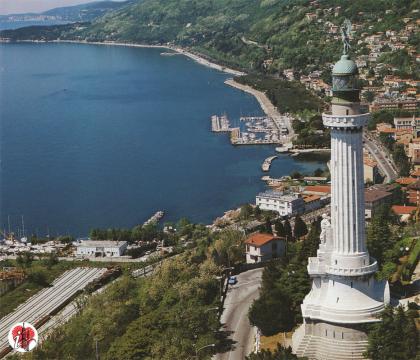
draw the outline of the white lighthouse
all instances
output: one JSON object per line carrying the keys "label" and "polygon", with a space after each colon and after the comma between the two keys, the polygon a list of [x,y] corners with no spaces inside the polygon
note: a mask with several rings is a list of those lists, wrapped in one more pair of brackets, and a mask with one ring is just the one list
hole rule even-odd
{"label": "white lighthouse", "polygon": [[363,329],[363,324],[379,321],[377,316],[389,301],[389,290],[387,282],[376,281],[374,275],[377,270],[377,261],[370,257],[366,247],[365,234],[365,217],[362,134],[370,113],[361,113],[359,95],[360,91],[357,87],[357,66],[348,54],[348,34],[343,30],[344,48],[343,54],[333,69],[333,91],[332,110],[330,114],[323,114],[323,124],[331,130],[331,181],[332,189],[331,212],[331,221],[325,216],[321,223],[322,232],[317,257],[309,258],[308,271],[313,280],[311,291],[305,298],[301,307],[304,323],[293,335],[293,350],[297,355],[311,359],[328,360],[364,359],[363,354],[367,345],[367,336]]}

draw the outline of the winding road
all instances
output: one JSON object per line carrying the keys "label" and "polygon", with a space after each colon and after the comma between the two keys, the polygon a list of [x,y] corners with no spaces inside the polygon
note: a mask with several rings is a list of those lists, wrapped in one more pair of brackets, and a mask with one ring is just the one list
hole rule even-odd
{"label": "winding road", "polygon": [[231,337],[234,343],[233,348],[228,352],[216,354],[212,359],[219,360],[242,360],[253,351],[255,340],[255,328],[250,325],[248,318],[248,311],[254,299],[258,298],[263,268],[246,271],[236,276],[238,280],[236,285],[230,286],[227,295],[224,306],[224,311],[221,318],[224,330],[232,332]]}

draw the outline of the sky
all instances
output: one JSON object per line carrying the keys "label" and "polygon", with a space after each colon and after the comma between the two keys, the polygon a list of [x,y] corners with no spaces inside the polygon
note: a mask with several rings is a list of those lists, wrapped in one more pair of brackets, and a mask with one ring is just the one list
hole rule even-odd
{"label": "sky", "polygon": [[[95,0],[0,0],[0,15],[33,12],[40,12],[48,10],[53,8],[65,6],[74,5],[91,2]],[[113,0],[116,1],[123,1],[121,0]]]}

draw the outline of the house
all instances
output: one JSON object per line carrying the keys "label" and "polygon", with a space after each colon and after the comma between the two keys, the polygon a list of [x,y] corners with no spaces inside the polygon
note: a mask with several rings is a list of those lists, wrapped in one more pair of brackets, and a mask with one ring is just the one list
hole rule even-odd
{"label": "house", "polygon": [[365,219],[371,219],[374,215],[377,210],[384,205],[390,204],[393,198],[393,194],[389,192],[381,190],[367,188],[365,191]]}
{"label": "house", "polygon": [[420,180],[416,180],[415,182],[407,186],[407,199],[409,203],[413,204],[420,205]]}
{"label": "house", "polygon": [[256,204],[260,209],[265,210],[276,211],[282,216],[292,216],[303,213],[305,210],[305,204],[303,198],[299,194],[283,192],[283,191],[268,190],[264,192],[260,193],[256,196]]}
{"label": "house", "polygon": [[95,240],[86,240],[77,245],[76,255],[84,257],[84,256],[99,257],[115,257],[122,256],[127,248],[127,242],[123,241],[111,241],[107,240],[103,241]]}
{"label": "house", "polygon": [[277,237],[271,234],[261,233],[254,233],[248,237],[245,241],[246,249],[246,261],[248,264],[253,263],[258,263],[270,260],[284,255],[285,251],[285,242],[283,238]]}
{"label": "house", "polygon": [[405,222],[407,222],[417,210],[417,207],[415,206],[408,206],[404,205],[404,206],[397,205],[393,205],[391,209],[396,215],[400,217],[400,221]]}
{"label": "house", "polygon": [[304,196],[305,208],[305,212],[310,212],[318,209],[322,207],[323,206],[323,202],[320,195],[307,195],[309,196]]}
{"label": "house", "polygon": [[319,195],[322,197],[329,197],[331,193],[331,186],[329,185],[313,185],[311,186],[306,186],[304,189],[303,194],[306,195]]}
{"label": "house", "polygon": [[369,158],[365,157],[363,162],[364,164],[364,182],[367,183],[375,183],[378,178],[379,174],[378,165],[377,167],[377,162]]}

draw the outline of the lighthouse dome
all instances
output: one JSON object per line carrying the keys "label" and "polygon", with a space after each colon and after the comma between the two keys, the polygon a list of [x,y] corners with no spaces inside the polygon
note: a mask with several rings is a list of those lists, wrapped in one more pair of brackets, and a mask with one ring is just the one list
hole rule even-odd
{"label": "lighthouse dome", "polygon": [[357,66],[354,61],[349,58],[348,54],[343,54],[345,55],[342,55],[340,60],[335,64],[333,68],[332,75],[339,75],[343,76],[348,75],[354,75],[358,73],[358,69]]}

